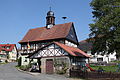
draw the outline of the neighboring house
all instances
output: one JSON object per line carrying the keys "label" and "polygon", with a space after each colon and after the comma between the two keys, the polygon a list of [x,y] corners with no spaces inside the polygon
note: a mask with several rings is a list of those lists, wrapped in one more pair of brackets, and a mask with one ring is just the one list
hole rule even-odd
{"label": "neighboring house", "polygon": [[[73,66],[77,65],[81,66],[86,64],[85,60],[89,58],[90,56],[86,54],[86,53],[82,51],[78,48],[77,49],[78,43],[78,41],[76,33],[74,28],[74,24],[72,22],[61,24],[59,24],[55,25],[55,21],[54,12],[50,11],[47,14],[46,21],[46,25],[45,27],[41,27],[33,29],[30,29],[24,37],[19,43],[21,44],[21,64],[24,65],[25,65],[32,61],[30,60],[37,59],[39,66],[39,70],[43,73],[52,73],[56,72],[56,69],[64,69],[61,67],[66,66],[68,67],[65,69],[69,69]],[[63,65],[64,64],[66,65]]]}
{"label": "neighboring house", "polygon": [[16,61],[17,57],[17,49],[15,44],[0,44],[0,61],[3,62],[8,61],[9,62]]}
{"label": "neighboring house", "polygon": [[93,47],[93,43],[91,42],[86,41],[88,40],[82,40],[84,41],[80,41],[79,44],[79,49],[80,49],[86,52],[88,55],[92,56],[89,60],[90,63],[105,62],[108,62],[106,63],[116,60],[116,52],[108,54],[107,53],[105,54],[100,53],[96,54],[98,53],[93,53],[92,55],[91,50]]}

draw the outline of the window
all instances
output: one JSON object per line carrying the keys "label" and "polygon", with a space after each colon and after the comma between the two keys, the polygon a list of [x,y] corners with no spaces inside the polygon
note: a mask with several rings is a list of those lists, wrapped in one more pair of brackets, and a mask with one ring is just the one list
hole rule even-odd
{"label": "window", "polygon": [[103,62],[103,58],[97,58],[97,61],[101,62],[102,60]]}
{"label": "window", "polygon": [[34,49],[34,44],[32,44],[30,45],[31,49]]}
{"label": "window", "polygon": [[10,46],[7,46],[6,49],[10,49]]}
{"label": "window", "polygon": [[114,61],[116,59],[112,58],[111,57],[111,61]]}
{"label": "window", "polygon": [[27,62],[27,58],[25,58],[24,62]]}

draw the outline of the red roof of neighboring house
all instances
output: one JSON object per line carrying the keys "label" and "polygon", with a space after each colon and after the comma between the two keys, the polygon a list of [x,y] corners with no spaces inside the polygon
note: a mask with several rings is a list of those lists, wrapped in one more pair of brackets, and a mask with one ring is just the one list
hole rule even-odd
{"label": "red roof of neighboring house", "polygon": [[78,48],[69,46],[63,44],[58,42],[53,42],[62,48],[67,52],[73,56],[79,56],[92,57],[88,55],[84,52]]}
{"label": "red roof of neighboring house", "polygon": [[[14,44],[0,44],[0,51],[4,50],[5,51],[12,51],[13,49],[16,45]],[[5,48],[8,47],[9,47],[9,49]]]}
{"label": "red roof of neighboring house", "polygon": [[21,43],[31,41],[29,42],[33,41],[37,41],[48,40],[55,39],[66,38],[66,37],[68,34],[73,23],[72,22],[68,23],[55,25],[49,29],[45,28],[47,27],[43,27],[32,29],[30,29],[21,41],[18,42]]}
{"label": "red roof of neighboring house", "polygon": [[94,38],[90,38],[90,39],[83,40],[79,42],[79,47],[78,45],[79,49],[80,49],[84,51],[91,51],[93,47],[93,42],[95,39]]}

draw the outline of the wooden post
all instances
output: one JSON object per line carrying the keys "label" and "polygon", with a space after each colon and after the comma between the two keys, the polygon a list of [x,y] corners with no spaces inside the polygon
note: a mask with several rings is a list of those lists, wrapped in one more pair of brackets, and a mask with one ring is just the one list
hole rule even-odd
{"label": "wooden post", "polygon": [[41,59],[39,59],[41,58],[37,59],[39,68],[39,72],[41,73]]}

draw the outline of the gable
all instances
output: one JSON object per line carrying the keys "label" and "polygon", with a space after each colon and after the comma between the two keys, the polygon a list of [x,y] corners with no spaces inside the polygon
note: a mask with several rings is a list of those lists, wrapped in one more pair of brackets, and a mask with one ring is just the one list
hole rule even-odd
{"label": "gable", "polygon": [[78,41],[76,33],[74,27],[74,25],[72,24],[69,32],[66,38],[76,43],[78,43]]}
{"label": "gable", "polygon": [[86,57],[91,57],[84,52],[77,48],[68,46],[58,42],[54,42],[46,46],[41,48],[35,52],[33,52],[35,53],[28,57],[32,58],[36,58],[47,57],[51,57],[54,56],[52,57],[59,56],[66,56],[70,55],[73,56]]}
{"label": "gable", "polygon": [[49,57],[62,56],[67,56],[68,54],[65,50],[61,48],[57,45],[53,43],[53,44],[50,45],[45,47],[44,48],[39,50],[38,52],[34,53],[35,54],[30,57],[31,58],[36,58],[45,57]]}
{"label": "gable", "polygon": [[0,44],[0,51],[3,51],[1,50],[6,51],[11,51],[16,49],[17,51],[16,45],[14,44]]}

